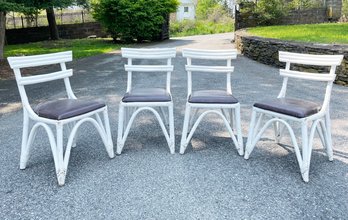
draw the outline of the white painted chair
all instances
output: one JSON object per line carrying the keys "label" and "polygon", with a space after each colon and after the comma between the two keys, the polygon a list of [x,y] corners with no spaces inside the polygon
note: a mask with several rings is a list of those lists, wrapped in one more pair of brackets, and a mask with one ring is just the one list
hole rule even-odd
{"label": "white painted chair", "polygon": [[[207,50],[187,49],[183,49],[183,56],[187,58],[186,70],[188,75],[188,90],[184,122],[180,147],[180,153],[183,155],[196,129],[201,121],[206,115],[211,113],[219,115],[222,118],[225,125],[239,154],[243,156],[243,140],[241,128],[240,111],[240,104],[236,98],[232,95],[231,80],[231,74],[234,70],[232,63],[232,59],[237,59],[237,50]],[[193,71],[197,74],[201,72],[216,74],[222,74],[226,75],[226,89],[222,90],[202,90],[192,91],[192,75]],[[223,62],[226,61],[226,66],[221,66],[197,65],[192,64],[193,60],[219,60]],[[197,117],[196,117],[199,110],[205,110]],[[191,115],[191,110],[194,113]]]}
{"label": "white painted chair", "polygon": [[[286,127],[289,131],[303,180],[309,182],[309,172],[311,155],[314,136],[316,130],[321,140],[322,144],[325,148],[330,161],[333,161],[333,153],[331,135],[331,124],[329,110],[329,106],[333,82],[336,76],[335,74],[336,66],[339,66],[343,59],[343,55],[314,55],[285,52],[279,51],[279,60],[286,63],[285,69],[280,69],[280,75],[284,77],[281,90],[277,98],[261,101],[254,104],[252,114],[244,158],[248,159],[250,154],[265,131],[269,126],[273,126],[275,133],[275,140],[278,144]],[[287,86],[289,78],[295,78],[303,80],[320,81],[325,82],[326,86],[326,91],[324,97],[323,103],[316,103],[311,101],[307,101],[303,99],[295,99],[286,97]],[[322,66],[330,67],[329,73],[309,73],[292,70],[291,64]],[[297,142],[294,130],[291,126],[290,122],[296,123],[300,123],[301,127],[302,154],[301,156],[300,148]],[[268,116],[269,118],[260,130],[259,128],[264,116]],[[305,87],[303,94],[306,94]]]}
{"label": "white painted chair", "polygon": [[[176,48],[137,49],[129,48],[122,48],[122,56],[128,59],[128,64],[125,65],[125,69],[128,73],[127,84],[127,89],[126,93],[120,102],[119,111],[118,138],[117,141],[117,154],[121,154],[132,124],[139,112],[146,110],[152,112],[157,119],[160,125],[168,144],[171,153],[174,154],[175,150],[174,118],[173,113],[173,102],[170,89],[171,83],[171,73],[173,72],[174,68],[170,60],[176,56]],[[150,72],[166,73],[166,83],[165,88],[132,88],[132,78],[133,72],[141,72],[145,73]],[[156,62],[163,59],[166,63],[165,65],[135,65],[132,60],[153,60]],[[169,122],[169,133],[161,117],[162,116],[167,125]],[[164,108],[168,108],[168,113],[167,115]]]}
{"label": "white painted chair", "polygon": [[[25,169],[29,158],[30,149],[39,127],[43,127],[48,136],[53,157],[59,186],[64,185],[71,151],[71,148],[75,146],[76,133],[81,124],[85,122],[89,122],[95,126],[101,137],[110,158],[114,158],[113,144],[111,136],[108,116],[107,107],[103,102],[95,101],[86,101],[77,99],[73,92],[70,84],[69,77],[73,75],[72,69],[67,69],[65,63],[72,60],[72,51],[63,52],[41,55],[17,57],[9,57],[8,60],[11,67],[14,71],[23,107],[23,126],[22,143],[20,161],[20,169]],[[56,80],[63,78],[68,98],[65,99],[43,102],[32,108],[29,102],[25,88],[25,86],[40,83]],[[45,74],[29,76],[22,76],[21,69],[52,64],[59,64],[61,69],[60,71]],[[68,132],[68,140],[64,154],[63,137],[63,128],[66,128]],[[104,124],[101,119],[100,114],[103,114],[104,120]],[[30,121],[34,122],[32,127]]]}

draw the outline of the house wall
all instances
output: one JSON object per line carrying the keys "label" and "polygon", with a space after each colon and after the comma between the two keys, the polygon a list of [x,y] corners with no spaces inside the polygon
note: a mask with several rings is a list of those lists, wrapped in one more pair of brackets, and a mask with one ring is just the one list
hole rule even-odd
{"label": "house wall", "polygon": [[[190,3],[184,3],[179,6],[177,11],[176,14],[176,19],[177,21],[181,21],[185,19],[194,20],[195,18],[195,7],[193,3],[189,4]],[[186,12],[184,11],[185,7],[188,7],[188,12]]]}

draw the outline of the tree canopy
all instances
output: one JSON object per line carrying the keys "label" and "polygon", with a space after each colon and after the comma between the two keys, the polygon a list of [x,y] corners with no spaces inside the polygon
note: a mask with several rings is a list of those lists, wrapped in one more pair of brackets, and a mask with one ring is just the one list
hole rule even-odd
{"label": "tree canopy", "polygon": [[24,0],[0,0],[0,59],[1,61],[4,57],[4,49],[5,39],[6,19],[6,13],[10,11],[21,11],[25,10]]}

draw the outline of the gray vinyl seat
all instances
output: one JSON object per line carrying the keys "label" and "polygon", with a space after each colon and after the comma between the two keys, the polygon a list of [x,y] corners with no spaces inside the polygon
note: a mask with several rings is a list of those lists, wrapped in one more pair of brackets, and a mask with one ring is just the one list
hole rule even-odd
{"label": "gray vinyl seat", "polygon": [[[214,114],[221,118],[230,136],[235,147],[240,155],[243,155],[243,140],[240,119],[240,104],[236,98],[232,95],[231,76],[234,71],[234,66],[232,66],[232,60],[237,59],[237,50],[233,49],[223,50],[211,50],[193,49],[185,48],[182,53],[186,60],[185,69],[187,73],[187,99],[182,133],[180,147],[180,154],[184,154],[187,147],[191,141],[195,131],[205,116],[209,114]],[[200,88],[194,89],[193,86],[197,83],[193,83],[193,79],[201,80],[201,77],[193,77],[193,73],[197,76],[201,73],[215,75],[214,80],[222,77],[226,79],[224,89],[220,89],[221,87]]]}
{"label": "gray vinyl seat", "polygon": [[122,100],[124,102],[170,102],[171,98],[170,94],[165,90],[167,89],[157,88],[135,88],[137,89],[132,89],[131,92],[127,92],[124,96]]}
{"label": "gray vinyl seat", "polygon": [[262,101],[254,103],[254,107],[279,113],[300,118],[304,118],[317,113],[321,110],[321,105],[317,103],[311,101],[289,98],[277,98],[273,99],[269,99]]}
{"label": "gray vinyl seat", "polygon": [[34,112],[39,116],[45,118],[57,120],[61,120],[74,117],[80,115],[96,110],[102,108],[106,106],[104,102],[98,101],[91,101],[72,99],[65,99],[61,100],[49,101],[38,104],[34,109]]}
{"label": "gray vinyl seat", "polygon": [[238,103],[238,100],[231,94],[227,93],[227,91],[225,90],[197,90],[199,91],[195,91],[189,96],[188,101],[188,102],[193,103],[202,103],[229,104],[233,104]]}
{"label": "gray vinyl seat", "polygon": [[[149,49],[137,48],[121,48],[122,53],[122,57],[127,59],[127,64],[125,64],[125,70],[127,73],[127,87],[126,92],[121,101],[119,106],[117,148],[117,153],[121,154],[131,127],[138,114],[141,112],[147,111],[153,113],[159,123],[165,137],[167,141],[170,153],[174,154],[175,150],[174,116],[173,111],[174,111],[173,102],[170,90],[171,84],[171,75],[174,70],[174,66],[172,64],[172,60],[176,55],[176,48],[153,48]],[[134,87],[132,84],[133,73],[137,73],[142,72],[135,77],[139,80],[147,73],[155,74],[159,76],[166,76],[165,86],[160,84],[165,83],[161,80],[155,80],[159,82],[144,83],[142,87]]]}
{"label": "gray vinyl seat", "polygon": [[[97,101],[89,101],[77,99],[72,89],[69,78],[73,75],[73,69],[67,69],[66,62],[72,62],[72,51],[26,56],[8,57],[8,61],[11,67],[14,71],[23,107],[23,125],[22,140],[20,162],[20,169],[26,169],[32,147],[37,133],[37,129],[42,128],[47,134],[51,151],[53,155],[56,176],[60,186],[64,185],[67,173],[70,156],[72,152],[72,148],[76,146],[77,138],[77,132],[82,124],[88,123],[95,127],[102,140],[104,146],[110,158],[114,157],[113,141],[111,135],[107,106],[103,102]],[[31,105],[26,92],[26,86],[53,81],[61,79],[64,83],[66,94],[65,98],[58,100],[45,101],[35,106]],[[23,76],[20,70],[28,68],[47,66],[58,65],[61,67],[55,72],[48,72],[31,76]]]}

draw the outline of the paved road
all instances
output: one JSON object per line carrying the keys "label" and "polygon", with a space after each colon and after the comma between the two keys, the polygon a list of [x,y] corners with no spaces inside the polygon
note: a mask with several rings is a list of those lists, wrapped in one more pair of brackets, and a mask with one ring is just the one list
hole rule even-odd
{"label": "paved road", "polygon": [[[123,154],[113,159],[109,159],[94,129],[88,125],[82,126],[77,148],[72,149],[66,184],[63,188],[57,186],[52,157],[46,136],[43,131],[39,132],[26,171],[19,170],[22,114],[16,85],[13,80],[0,81],[0,144],[1,148],[0,165],[0,219],[261,219],[347,219],[348,207],[348,88],[334,85],[332,99],[334,162],[329,162],[317,139],[313,151],[309,183],[304,183],[300,175],[293,148],[287,145],[280,147],[267,138],[259,142],[248,161],[239,156],[222,125],[222,121],[213,116],[206,119],[197,130],[185,155],[171,155],[159,126],[152,115],[144,114],[133,127],[125,146]],[[77,96],[84,98],[98,98],[106,101],[110,110],[110,119],[114,143],[116,143],[118,103],[126,88],[126,76],[119,52],[79,60],[72,63],[75,73],[71,81]],[[242,105],[242,124],[244,137],[246,137],[252,103],[261,98],[274,97],[280,89],[280,81],[277,69],[257,63],[240,55],[235,63],[236,69],[232,79],[234,95],[239,99]],[[182,127],[186,90],[186,75],[184,71],[184,60],[179,51],[184,47],[207,48],[232,48],[232,34],[215,35],[181,38],[146,46],[151,47],[177,46],[178,50],[172,82],[172,90],[175,106],[176,151],[178,152]],[[62,83],[57,81],[50,84],[29,87],[33,105],[43,100],[64,96]],[[294,81],[290,95],[302,97],[301,89],[305,87],[308,95],[318,99],[322,98],[320,91],[324,89],[320,84],[300,84]],[[197,78],[196,88],[206,87],[224,86],[223,81],[207,75]],[[137,86],[162,82],[157,75],[152,75],[144,80],[134,79]]]}

